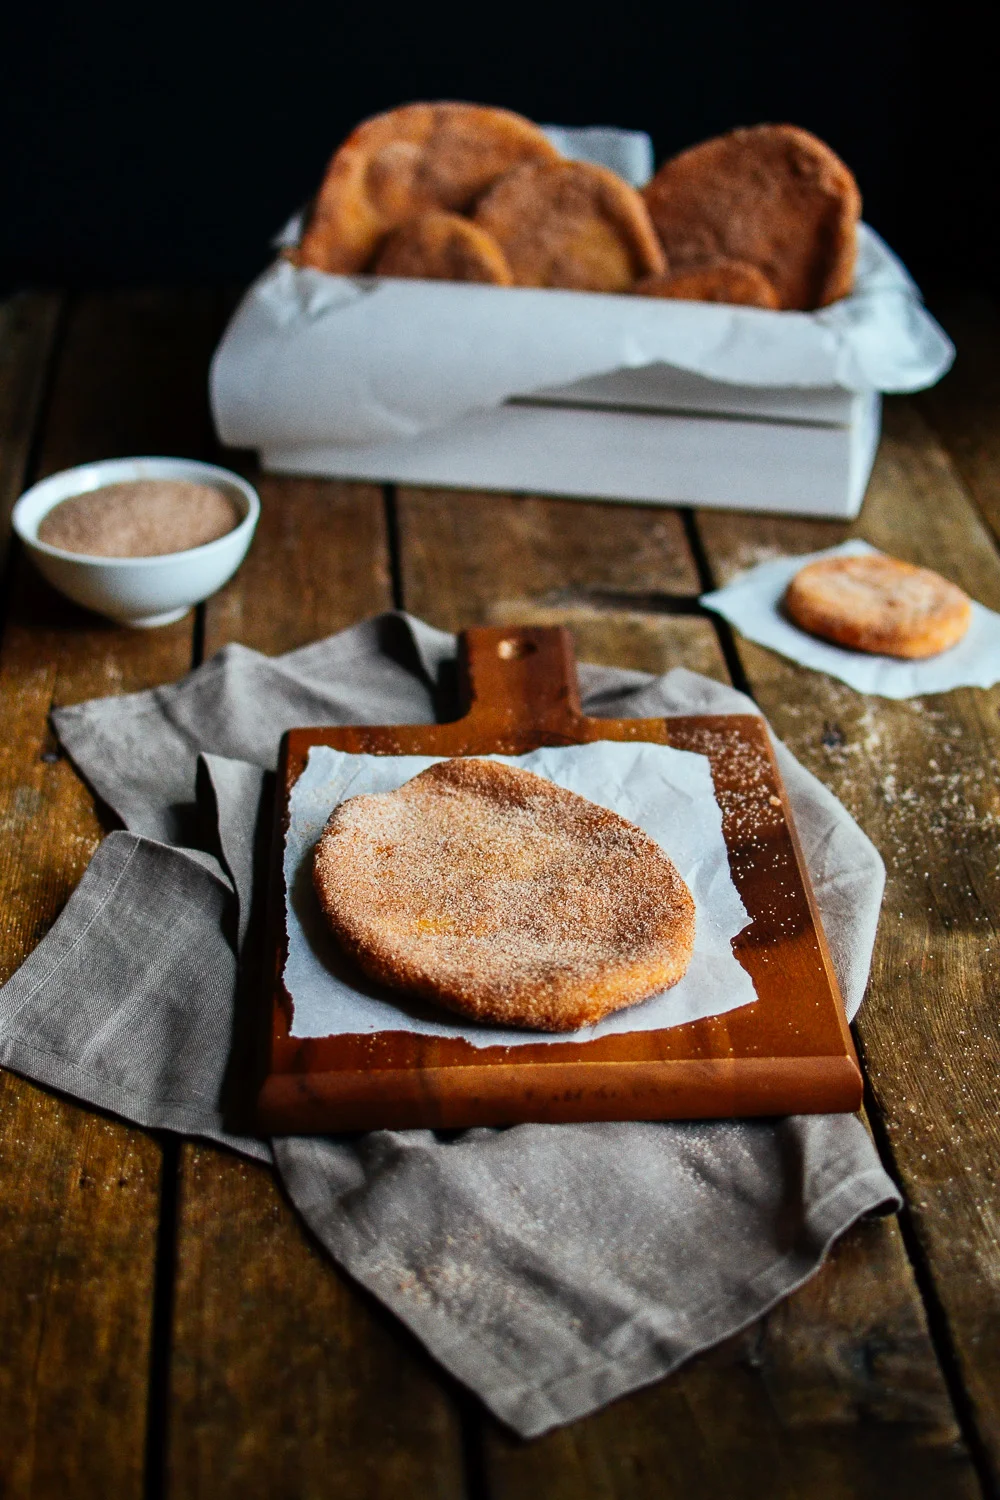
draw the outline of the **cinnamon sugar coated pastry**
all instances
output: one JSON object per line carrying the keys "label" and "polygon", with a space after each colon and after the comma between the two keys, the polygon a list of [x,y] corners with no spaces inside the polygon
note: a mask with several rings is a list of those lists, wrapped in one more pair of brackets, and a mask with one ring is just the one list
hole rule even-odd
{"label": "cinnamon sugar coated pastry", "polygon": [[335,809],[315,850],[314,883],[322,907],[340,944],[368,976],[481,1021],[551,1032],[572,1031],[676,984],[691,959],[695,929],[695,904],[679,872],[651,838],[621,817],[526,770],[470,757],[437,763],[394,792],[353,797]]}
{"label": "cinnamon sugar coated pastry", "polygon": [[917,659],[933,656],[955,645],[966,634],[971,618],[971,603],[963,591],[935,572],[880,554],[823,558],[800,569],[787,588],[784,604],[789,617],[804,630],[846,647],[897,657]]}
{"label": "cinnamon sugar coated pastry", "polygon": [[349,273],[365,270],[384,235],[418,214],[435,208],[466,212],[495,180],[523,162],[560,160],[558,152],[537,125],[510,111],[465,103],[410,104],[362,122],[333,155],[295,257],[299,264],[330,272]]}
{"label": "cinnamon sugar coated pastry", "polygon": [[673,270],[680,270],[722,258],[748,262],[757,267],[775,288],[781,308],[807,310],[824,306],[850,293],[853,282],[861,198],[853,175],[831,149],[809,132],[789,125],[763,125],[734,131],[696,146],[665,162],[642,193]]}
{"label": "cinnamon sugar coated pastry", "polygon": [[433,211],[418,216],[386,237],[372,267],[373,273],[389,276],[476,282],[510,285],[513,279],[504,254],[490,234],[461,215],[441,211]]}
{"label": "cinnamon sugar coated pastry", "polygon": [[720,260],[713,263],[672,274],[645,277],[635,284],[633,291],[640,295],[670,299],[706,301],[773,309],[780,307],[776,290],[758,268],[745,262]]}
{"label": "cinnamon sugar coated pastry", "polygon": [[481,199],[473,217],[501,246],[518,286],[552,287],[615,293],[629,291],[639,276],[666,271],[666,259],[641,197],[628,183],[606,168],[580,161],[530,162],[504,175]]}

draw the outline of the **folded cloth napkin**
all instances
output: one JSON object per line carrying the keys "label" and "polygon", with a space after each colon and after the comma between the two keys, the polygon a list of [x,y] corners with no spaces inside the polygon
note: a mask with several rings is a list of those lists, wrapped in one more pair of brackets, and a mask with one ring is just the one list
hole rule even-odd
{"label": "folded cloth napkin", "polygon": [[[262,888],[253,875],[266,848],[265,786],[281,730],[292,725],[430,721],[451,711],[443,696],[453,678],[455,639],[403,615],[387,615],[276,660],[231,645],[175,686],[60,710],[54,716],[59,737],[84,775],[127,826],[106,838],[53,930],[0,992],[0,1063],[145,1126],[197,1134],[274,1164],[294,1204],[334,1258],[389,1307],[495,1414],[525,1437],[572,1420],[650,1381],[750,1322],[813,1274],[833,1240],[862,1214],[899,1207],[897,1193],[858,1118],[844,1115],[733,1122],[533,1125],[442,1134],[420,1130],[262,1141],[227,1131],[221,1102],[233,1040],[246,1032],[246,998],[237,985],[238,950],[251,970]],[[866,980],[884,876],[878,854],[835,799],[778,744],[777,749],[850,1015],[858,1008]],[[744,696],[681,668],[661,677],[584,665],[581,680],[586,711],[603,716],[756,711]]]}

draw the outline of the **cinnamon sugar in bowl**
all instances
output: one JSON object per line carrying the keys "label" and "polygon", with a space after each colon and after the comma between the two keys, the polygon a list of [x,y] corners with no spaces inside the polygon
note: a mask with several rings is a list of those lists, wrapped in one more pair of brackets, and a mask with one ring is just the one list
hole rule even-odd
{"label": "cinnamon sugar in bowl", "polygon": [[216,466],[181,459],[137,458],[94,463],[56,474],[29,489],[18,501],[11,518],[16,532],[46,580],[76,602],[129,626],[148,627],[171,623],[220,588],[234,574],[246,555],[259,517],[259,499],[253,487],[236,474]]}

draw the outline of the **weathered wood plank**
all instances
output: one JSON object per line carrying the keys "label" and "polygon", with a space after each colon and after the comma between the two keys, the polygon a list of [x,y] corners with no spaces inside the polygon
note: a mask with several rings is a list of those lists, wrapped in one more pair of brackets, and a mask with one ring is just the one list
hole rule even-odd
{"label": "weathered wood plank", "polygon": [[583,1421],[524,1445],[489,1422],[484,1439],[490,1500],[514,1500],[523,1495],[545,1494],[552,1500],[718,1500],[814,1500],[884,1500],[888,1495],[974,1499],[981,1493],[957,1434],[937,1365],[929,1348],[922,1304],[905,1272],[896,1225],[873,1221],[858,1226],[838,1243],[820,1274],[767,1317],[663,1381]]}
{"label": "weathered wood plank", "polygon": [[244,469],[261,496],[261,518],[249,555],[235,579],[205,606],[205,651],[208,656],[231,640],[275,655],[311,642],[392,605],[382,492],[376,486],[278,477]]}
{"label": "weathered wood plank", "polygon": [[485,619],[489,609],[497,619],[509,614],[511,604],[528,600],[551,605],[587,603],[590,595],[697,595],[698,577],[679,516],[673,510],[453,491],[406,488],[398,492],[398,525],[406,607],[442,628],[455,629]]}
{"label": "weathered wood plank", "polygon": [[132,291],[87,297],[75,306],[46,435],[40,474],[101,458],[147,455],[212,457],[216,449],[207,396],[207,366],[226,312],[221,298],[212,292],[156,292]]}
{"label": "weathered wood plank", "polygon": [[[590,1418],[526,1446],[485,1423],[483,1461],[487,1491],[494,1500],[537,1492],[575,1500],[671,1500],[703,1493],[708,1497],[821,1496],[827,1499],[886,1494],[888,1481],[905,1472],[914,1497],[974,1496],[979,1493],[929,1337],[922,1306],[896,1225],[890,1220],[864,1224],[847,1235],[818,1277],[746,1333],[660,1383]],[[565,623],[575,630],[581,658],[653,671],[680,664],[726,679],[722,655],[707,621],[596,603],[631,588],[640,596],[671,594],[653,565],[632,582],[625,558],[614,562],[614,527],[637,541],[642,524],[661,514],[645,509],[580,505],[547,521],[544,501],[534,501],[533,531],[553,538],[544,570],[537,568],[530,551],[506,543],[495,501],[455,513],[455,497],[403,490],[399,496],[401,567],[406,607],[452,629],[483,620]],[[560,577],[557,536],[585,537],[585,548],[571,545],[567,573]],[[694,562],[683,556],[671,563],[681,577]],[[525,502],[507,501],[509,514]],[[717,517],[723,528],[736,518]]]}
{"label": "weathered wood plank", "polygon": [[[308,1236],[268,1172],[203,1145],[184,1144],[181,1159],[167,1493],[181,1500],[295,1496],[305,1500],[335,1492],[346,1500],[421,1494],[448,1500],[463,1493],[459,1423],[446,1384],[395,1321],[358,1292]],[[205,650],[214,651],[231,639],[270,653],[291,649],[392,605],[382,494],[373,487],[258,476],[263,515],[252,552],[237,578],[206,609]]]}
{"label": "weathered wood plank", "polygon": [[203,1146],[183,1146],[167,1494],[189,1499],[286,1495],[311,1500],[334,1493],[345,1500],[390,1500],[409,1495],[455,1500],[463,1494],[459,1432],[454,1406],[430,1361],[392,1319],[356,1290],[305,1232],[269,1171]]}
{"label": "weathered wood plank", "polygon": [[10,1500],[63,1493],[88,1497],[142,1495],[149,1335],[149,1307],[159,1183],[159,1151],[150,1139],[0,1072],[0,1259],[4,1266],[0,1303],[3,1356],[0,1362],[0,1492]]}
{"label": "weathered wood plank", "polygon": [[[1000,800],[998,781],[1000,690],[968,690],[898,703],[865,696],[742,641],[738,651],[756,696],[778,732],[846,804],[885,855],[888,882],[869,995],[856,1027],[878,1109],[893,1152],[979,1434],[1000,1477],[1000,1245],[997,1234],[1000,1122],[996,1108],[1000,1039],[996,996],[1000,979],[1000,865],[997,858]],[[995,610],[1000,604],[1000,562],[990,538],[941,446],[911,406],[894,402],[887,411],[886,434],[864,511],[853,530],[891,553],[936,567]],[[807,550],[838,539],[842,529],[813,524],[703,515],[698,522],[719,583],[747,564],[755,554]]]}
{"label": "weathered wood plank", "polygon": [[483,624],[563,625],[569,628],[574,638],[577,661],[628,668],[660,675],[678,665],[722,681],[728,680],[714,625],[707,618],[676,616],[616,608],[599,608],[586,604],[539,604],[531,599],[509,599],[498,605],[485,606]]}
{"label": "weathered wood plank", "polygon": [[[155,1251],[159,1208],[160,1149],[151,1138],[3,1073],[0,1077],[0,1347],[0,1491],[7,1495],[137,1496],[142,1494]],[[53,705],[141,688],[175,677],[191,665],[191,620],[151,634],[118,629],[68,604],[45,586],[23,558],[19,558],[0,654],[0,694],[6,727],[0,747],[0,813],[6,837],[0,842],[0,901],[6,917],[0,939],[0,971],[5,978],[49,927],[82,873],[103,832],[90,795],[65,760],[56,758],[46,716]],[[199,451],[207,433],[203,373],[218,324],[213,298],[129,294],[84,300],[71,312],[39,459],[41,473],[96,457],[146,451]]]}
{"label": "weathered wood plank", "polygon": [[62,299],[55,293],[21,293],[0,303],[0,571],[5,563],[8,548],[10,511],[22,488],[32,441],[35,435],[45,376],[51,354]]}
{"label": "weathered wood plank", "polygon": [[953,368],[939,385],[915,398],[915,405],[936,429],[963,480],[976,501],[995,538],[1000,542],[1000,308],[994,300],[974,293],[952,297],[934,310],[955,343],[959,354]]}

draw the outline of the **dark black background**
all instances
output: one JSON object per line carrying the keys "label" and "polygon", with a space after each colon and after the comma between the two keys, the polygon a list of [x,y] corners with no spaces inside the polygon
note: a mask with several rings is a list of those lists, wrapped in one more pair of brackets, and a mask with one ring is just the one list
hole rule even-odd
{"label": "dark black background", "polygon": [[998,133],[993,103],[996,59],[967,0],[932,13],[905,3],[849,3],[830,8],[789,3],[646,4],[609,0],[599,21],[579,6],[414,4],[219,3],[136,6],[55,3],[16,8],[8,1],[0,31],[0,107],[6,116],[0,152],[0,287],[46,283],[77,285],[245,280],[268,260],[268,237],[315,188],[331,149],[360,117],[408,99],[460,98],[509,106],[537,120],[573,124],[614,123],[650,131],[659,157],[737,124],[786,119],[817,132],[853,166],[865,197],[865,214],[926,282],[991,277],[997,246],[990,210],[996,193]]}

